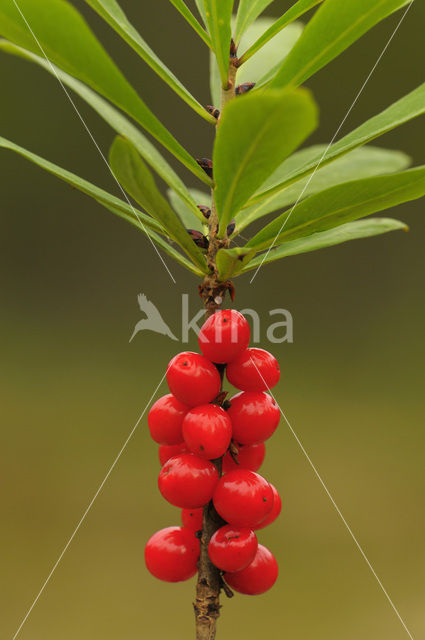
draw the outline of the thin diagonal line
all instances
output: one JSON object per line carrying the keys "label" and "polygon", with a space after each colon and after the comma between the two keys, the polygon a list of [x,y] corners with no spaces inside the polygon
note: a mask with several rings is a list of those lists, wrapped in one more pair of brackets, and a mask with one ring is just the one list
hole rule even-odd
{"label": "thin diagonal line", "polygon": [[409,637],[412,640],[414,639],[387,591],[361,546],[347,521],[346,520],[324,481],[289,421],[267,384],[252,357],[249,357],[251,361],[271,396],[279,408],[281,414],[300,448],[332,504],[366,563],[379,585],[385,596]]}
{"label": "thin diagonal line", "polygon": [[328,145],[318,163],[288,214],[270,246],[264,255],[260,264],[257,268],[250,281],[251,285],[275,244],[279,236],[286,225],[292,214],[323,162],[328,152],[359,99],[368,83],[386,52],[413,4],[414,0],[411,1],[394,30],[377,60],[360,89],[351,105],[336,131],[331,141]]}
{"label": "thin diagonal line", "polygon": [[12,640],[16,640],[21,630],[48,584],[61,561],[86,518],[92,507],[107,481],[139,425],[147,409],[163,382],[166,374],[164,374],[156,388],[129,434],[102,481],[66,544],[44,582],[42,586],[12,638]]}
{"label": "thin diagonal line", "polygon": [[108,168],[109,171],[124,197],[131,208],[133,213],[137,219],[143,231],[146,235],[151,243],[172,281],[176,284],[176,281],[145,227],[140,217],[130,201],[126,193],[113,172],[106,158],[92,133],[78,109],[71,96],[58,74],[54,66],[49,59],[42,46],[32,29],[22,11],[18,5],[16,0],[12,0],[12,1],[19,13],[44,57],[67,97],[77,115],[99,153]]}

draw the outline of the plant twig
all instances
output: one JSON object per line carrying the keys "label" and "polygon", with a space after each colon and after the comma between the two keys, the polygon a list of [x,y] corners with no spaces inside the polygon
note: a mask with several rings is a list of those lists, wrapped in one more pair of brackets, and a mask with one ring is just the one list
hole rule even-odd
{"label": "plant twig", "polygon": [[[220,593],[222,589],[228,597],[232,597],[233,593],[225,583],[219,570],[210,561],[208,553],[208,547],[211,537],[224,523],[216,511],[211,501],[204,509],[202,533],[200,539],[201,547],[198,568],[198,579],[194,606],[196,622],[196,640],[213,640],[216,636],[216,623],[220,613]],[[206,318],[210,317],[222,304],[227,291],[233,300],[234,294],[233,283],[219,281],[216,263],[217,250],[230,246],[228,238],[221,239],[217,237],[219,223],[214,198],[214,193],[212,191],[211,213],[209,219],[209,244],[207,256],[207,261],[210,272],[205,278],[199,290],[204,305]],[[227,89],[222,91],[221,109],[230,100],[235,97],[235,89],[237,68],[231,62],[229,72],[229,80]],[[222,458],[214,462],[220,474],[222,473]],[[222,381],[225,367],[220,367]]]}

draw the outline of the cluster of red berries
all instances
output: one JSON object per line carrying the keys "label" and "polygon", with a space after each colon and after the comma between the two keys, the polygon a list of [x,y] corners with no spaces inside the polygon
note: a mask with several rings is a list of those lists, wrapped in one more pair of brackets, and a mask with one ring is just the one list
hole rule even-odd
{"label": "cluster of red berries", "polygon": [[[158,485],[162,496],[171,504],[181,509],[182,526],[162,529],[149,538],[145,550],[145,559],[148,570],[156,577],[165,581],[176,582],[191,578],[197,572],[204,507],[211,502],[224,524],[212,535],[208,548],[210,560],[223,574],[223,578],[230,587],[239,592],[252,595],[263,593],[273,586],[278,574],[278,565],[272,553],[258,542],[255,531],[272,523],[281,512],[281,499],[276,489],[257,473],[265,457],[265,442],[274,432],[280,419],[280,411],[272,396],[266,392],[278,383],[280,375],[279,365],[271,354],[261,349],[248,347],[250,336],[249,324],[242,314],[233,310],[218,311],[205,322],[199,334],[199,344],[202,354],[184,352],[177,355],[169,363],[166,374],[170,392],[155,402],[148,415],[148,423],[152,439],[159,444],[160,471]],[[221,389],[224,370],[228,381],[241,391],[228,401]]]}

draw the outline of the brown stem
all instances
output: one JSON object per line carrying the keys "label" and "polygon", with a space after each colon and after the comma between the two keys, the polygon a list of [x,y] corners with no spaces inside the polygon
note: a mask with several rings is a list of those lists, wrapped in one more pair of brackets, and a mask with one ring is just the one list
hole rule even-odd
{"label": "brown stem", "polygon": [[[198,568],[198,579],[194,606],[196,622],[196,640],[213,640],[216,636],[216,623],[220,613],[220,593],[222,589],[229,598],[233,594],[224,582],[220,571],[211,563],[208,553],[208,546],[212,536],[224,523],[216,511],[211,501],[204,509],[203,516],[203,527],[200,542],[200,556]],[[232,283],[219,281],[216,263],[217,251],[230,245],[227,237],[217,238],[219,222],[214,199],[214,191],[212,194],[211,213],[209,219],[209,246],[207,256],[207,262],[210,272],[205,278],[199,289],[204,306],[206,318],[210,317],[221,306],[227,290],[232,297],[234,292]],[[222,90],[221,110],[227,102],[235,97],[235,87],[237,70],[231,59],[229,71],[228,89]],[[214,462],[220,474],[222,473],[222,458]],[[220,373],[223,381],[224,367],[221,367]]]}
{"label": "brown stem", "polygon": [[[198,579],[194,606],[196,622],[196,640],[214,640],[216,633],[216,622],[220,614],[220,593],[223,586],[223,582],[220,571],[211,563],[208,552],[208,548],[211,537],[224,523],[216,511],[212,502],[204,507],[202,532],[200,540],[200,557],[198,567]],[[206,277],[207,285],[204,280],[204,288],[201,292],[204,302],[206,317],[210,317],[220,305],[215,301],[217,288],[219,285],[214,274]],[[221,476],[222,470],[222,457],[214,462]],[[224,366],[220,371],[222,382],[223,380]]]}

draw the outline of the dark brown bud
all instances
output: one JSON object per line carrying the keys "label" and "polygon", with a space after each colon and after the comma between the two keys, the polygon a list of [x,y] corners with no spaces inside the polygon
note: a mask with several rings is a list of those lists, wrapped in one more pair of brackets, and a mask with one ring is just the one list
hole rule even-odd
{"label": "dark brown bud", "polygon": [[233,219],[229,224],[227,227],[227,235],[228,237],[232,235],[235,229],[236,225],[235,219]]}
{"label": "dark brown bud", "polygon": [[207,104],[206,109],[212,116],[218,120],[218,119],[220,116],[220,110],[213,106]]}
{"label": "dark brown bud", "polygon": [[232,37],[230,47],[230,58],[233,59],[237,57],[237,47]]}
{"label": "dark brown bud", "polygon": [[236,87],[236,88],[235,92],[237,96],[242,95],[249,92],[250,91],[254,88],[256,83],[252,82],[245,82]]}
{"label": "dark brown bud", "polygon": [[202,205],[197,205],[197,207],[201,212],[206,219],[210,219],[209,218],[211,214],[211,210],[208,206]]}
{"label": "dark brown bud", "polygon": [[192,239],[199,248],[207,250],[209,246],[209,242],[207,238],[199,231],[191,229],[187,229],[188,234],[190,235]]}
{"label": "dark brown bud", "polygon": [[207,175],[211,178],[213,177],[213,165],[212,160],[205,158],[199,158],[201,159],[196,159],[196,161],[200,167],[204,170]]}

